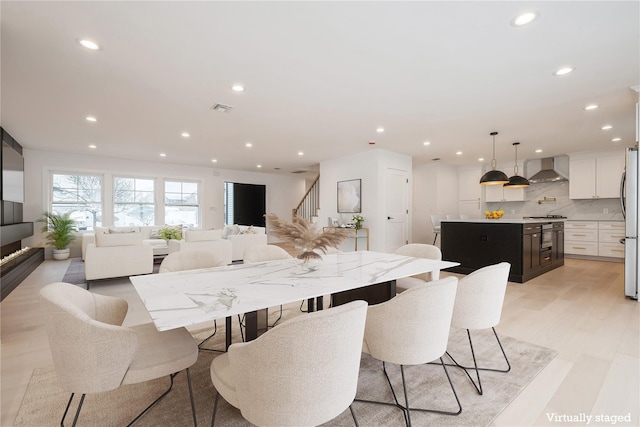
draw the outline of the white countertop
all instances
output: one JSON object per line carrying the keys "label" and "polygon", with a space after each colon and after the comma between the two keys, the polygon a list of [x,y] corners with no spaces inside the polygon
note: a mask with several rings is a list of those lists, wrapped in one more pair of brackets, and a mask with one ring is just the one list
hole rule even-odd
{"label": "white countertop", "polygon": [[523,224],[541,223],[558,222],[563,222],[568,219],[550,218],[522,219],[508,218],[501,218],[499,219],[442,219],[441,222],[447,222],[470,223],[500,223]]}

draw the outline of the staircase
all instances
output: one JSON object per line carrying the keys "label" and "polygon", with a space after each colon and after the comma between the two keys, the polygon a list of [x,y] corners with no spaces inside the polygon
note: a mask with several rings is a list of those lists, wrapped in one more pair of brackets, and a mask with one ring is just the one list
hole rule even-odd
{"label": "staircase", "polygon": [[309,221],[313,222],[317,215],[319,208],[319,197],[320,193],[319,174],[309,188],[296,208],[292,209],[292,217],[298,216],[303,217]]}

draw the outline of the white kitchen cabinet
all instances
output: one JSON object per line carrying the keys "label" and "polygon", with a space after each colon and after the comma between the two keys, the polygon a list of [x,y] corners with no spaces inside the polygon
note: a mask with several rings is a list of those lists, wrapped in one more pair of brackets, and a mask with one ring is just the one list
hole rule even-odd
{"label": "white kitchen cabinet", "polygon": [[565,221],[565,254],[574,255],[579,255],[593,257],[624,258],[624,246],[618,242],[624,237],[625,227],[624,222],[620,221]]}
{"label": "white kitchen cabinet", "polygon": [[505,187],[501,185],[486,185],[485,188],[485,202],[498,202],[521,201],[525,200],[525,188],[515,188]]}
{"label": "white kitchen cabinet", "polygon": [[481,186],[479,182],[482,172],[479,166],[474,168],[466,169],[460,169],[458,172],[458,214],[467,215],[471,218],[480,218],[481,212]]}
{"label": "white kitchen cabinet", "polygon": [[595,154],[586,154],[570,156],[570,168],[569,195],[571,199],[584,199],[615,198],[619,197],[619,192],[620,178],[624,169],[625,161],[623,151],[613,152]]}

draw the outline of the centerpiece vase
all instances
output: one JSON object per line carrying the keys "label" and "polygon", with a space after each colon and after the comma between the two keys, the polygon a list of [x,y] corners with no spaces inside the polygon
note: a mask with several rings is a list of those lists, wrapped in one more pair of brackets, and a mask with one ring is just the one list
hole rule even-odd
{"label": "centerpiece vase", "polygon": [[318,269],[322,263],[323,259],[320,254],[311,250],[305,250],[297,256],[297,259],[301,261],[302,267],[310,271],[314,271]]}

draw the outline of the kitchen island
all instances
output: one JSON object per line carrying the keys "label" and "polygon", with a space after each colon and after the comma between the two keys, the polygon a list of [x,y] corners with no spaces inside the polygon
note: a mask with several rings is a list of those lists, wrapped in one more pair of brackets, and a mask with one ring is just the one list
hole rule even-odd
{"label": "kitchen island", "polygon": [[441,247],[443,259],[460,263],[460,265],[448,270],[457,273],[468,274],[482,267],[502,262],[509,262],[511,266],[509,281],[523,283],[533,278],[564,265],[564,219],[510,219],[502,218],[500,219],[491,219],[441,220]]}

